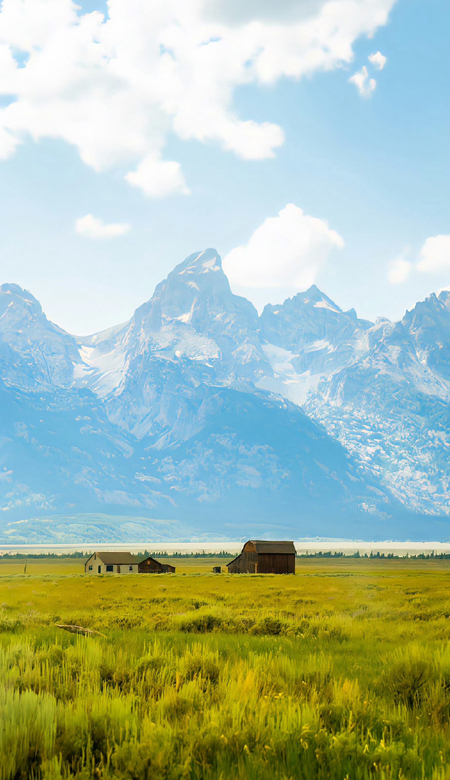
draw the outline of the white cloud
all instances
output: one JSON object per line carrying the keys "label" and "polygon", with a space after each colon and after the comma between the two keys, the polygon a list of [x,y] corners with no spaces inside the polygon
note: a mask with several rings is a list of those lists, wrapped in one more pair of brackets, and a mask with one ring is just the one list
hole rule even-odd
{"label": "white cloud", "polygon": [[409,278],[412,268],[412,263],[408,261],[401,256],[400,256],[391,261],[388,271],[388,279],[393,285],[401,284]]}
{"label": "white cloud", "polygon": [[371,63],[375,67],[379,70],[383,70],[387,62],[387,57],[383,55],[379,50],[375,53],[371,54],[368,58]]}
{"label": "white cloud", "polygon": [[350,76],[349,82],[355,84],[361,96],[365,97],[369,97],[373,93],[376,88],[377,83],[375,79],[369,77],[367,67],[363,66],[361,70],[357,72],[351,77]]}
{"label": "white cloud", "polygon": [[437,272],[450,270],[450,235],[438,235],[433,237],[429,237],[425,242],[420,253],[420,259],[417,265],[418,271],[423,272],[437,273]]}
{"label": "white cloud", "polygon": [[120,236],[124,235],[129,232],[131,225],[124,223],[117,223],[105,224],[101,219],[94,217],[91,213],[85,216],[76,220],[75,225],[75,231],[80,235],[95,239],[108,238]]}
{"label": "white cloud", "polygon": [[180,164],[175,161],[167,161],[159,159],[155,156],[149,155],[142,160],[136,170],[128,173],[124,178],[132,185],[141,188],[146,195],[152,197],[165,197],[177,193],[189,194],[189,190],[185,183]]}
{"label": "white cloud", "polygon": [[257,306],[269,302],[277,303],[280,298],[280,290],[286,296],[307,288],[313,284],[319,271],[325,262],[333,248],[342,248],[345,243],[338,233],[330,229],[325,221],[305,214],[302,209],[290,203],[275,217],[266,219],[255,231],[246,245],[234,248],[223,260],[223,267],[232,287],[240,291],[244,290]]}
{"label": "white cloud", "polygon": [[276,22],[288,20],[292,22],[310,17],[319,12],[327,2],[325,0],[290,0],[252,0],[217,0],[204,10],[210,18],[232,24],[240,24],[257,20],[268,20]]}
{"label": "white cloud", "polygon": [[115,165],[130,166],[127,180],[153,198],[187,190],[178,162],[164,160],[164,148],[169,134],[174,133],[182,139],[216,144],[246,160],[272,157],[283,142],[283,129],[269,122],[258,123],[247,117],[239,117],[233,109],[233,93],[239,86],[273,84],[282,77],[298,79],[313,72],[331,70],[353,60],[353,44],[360,35],[371,35],[386,22],[394,0],[245,0],[109,0],[107,18],[98,12],[83,14],[72,0],[2,0],[0,15],[0,94],[10,95],[13,101],[0,112],[0,158],[13,154],[16,144],[27,139],[60,138],[75,146],[84,162],[99,172]]}

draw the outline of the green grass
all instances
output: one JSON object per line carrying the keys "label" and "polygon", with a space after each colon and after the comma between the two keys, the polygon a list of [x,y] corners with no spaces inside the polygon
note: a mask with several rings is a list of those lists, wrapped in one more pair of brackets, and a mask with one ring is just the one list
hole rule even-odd
{"label": "green grass", "polygon": [[[215,560],[177,561],[177,575],[84,576],[80,562],[33,562],[23,575],[23,563],[0,563],[0,780],[77,778],[197,780],[259,780],[383,778],[450,780],[450,561],[301,560],[296,577],[263,575],[214,575],[206,572]],[[56,629],[55,623],[74,623],[101,631],[106,637],[84,638]]]}

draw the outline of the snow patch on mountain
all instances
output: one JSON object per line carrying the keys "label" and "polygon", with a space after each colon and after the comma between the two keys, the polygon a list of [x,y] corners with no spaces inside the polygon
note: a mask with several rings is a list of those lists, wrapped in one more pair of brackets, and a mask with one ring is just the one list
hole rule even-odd
{"label": "snow patch on mountain", "polygon": [[190,255],[158,285],[151,299],[138,308],[130,321],[88,337],[75,338],[47,320],[36,298],[16,285],[0,286],[0,394],[3,402],[0,447],[0,490],[4,513],[12,515],[32,509],[50,512],[95,501],[99,507],[127,507],[127,511],[207,511],[207,507],[252,507],[268,512],[273,500],[274,512],[297,513],[299,505],[313,506],[314,516],[354,512],[383,520],[394,505],[427,515],[450,515],[450,293],[442,292],[419,303],[397,324],[380,318],[375,324],[358,318],[354,309],[345,312],[315,286],[275,306],[267,305],[260,317],[250,302],[232,293],[216,250],[210,249]]}

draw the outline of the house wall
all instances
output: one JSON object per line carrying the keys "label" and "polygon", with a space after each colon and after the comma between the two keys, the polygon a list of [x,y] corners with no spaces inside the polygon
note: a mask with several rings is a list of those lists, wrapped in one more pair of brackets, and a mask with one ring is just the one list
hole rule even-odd
{"label": "house wall", "polygon": [[[138,573],[138,564],[120,564],[120,573],[118,570],[118,564],[113,564],[113,572],[107,571],[107,565],[103,563],[98,556],[94,555],[85,563],[85,572],[91,574],[129,574]],[[100,565],[100,571],[97,569]],[[93,569],[90,569],[91,565]]]}

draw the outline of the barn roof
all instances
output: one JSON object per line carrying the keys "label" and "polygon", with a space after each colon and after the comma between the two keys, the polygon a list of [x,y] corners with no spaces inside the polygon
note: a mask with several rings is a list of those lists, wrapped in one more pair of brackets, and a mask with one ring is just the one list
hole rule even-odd
{"label": "barn roof", "polygon": [[97,557],[99,557],[104,564],[138,564],[138,558],[129,552],[125,551],[115,551],[113,552],[96,552]]}
{"label": "barn roof", "polygon": [[255,540],[250,540],[255,546],[258,554],[295,554],[296,552],[293,541],[277,541]]}
{"label": "barn roof", "polygon": [[144,558],[138,563],[146,563],[147,561],[151,561],[159,565],[163,565],[163,564],[152,556],[148,556]]}

